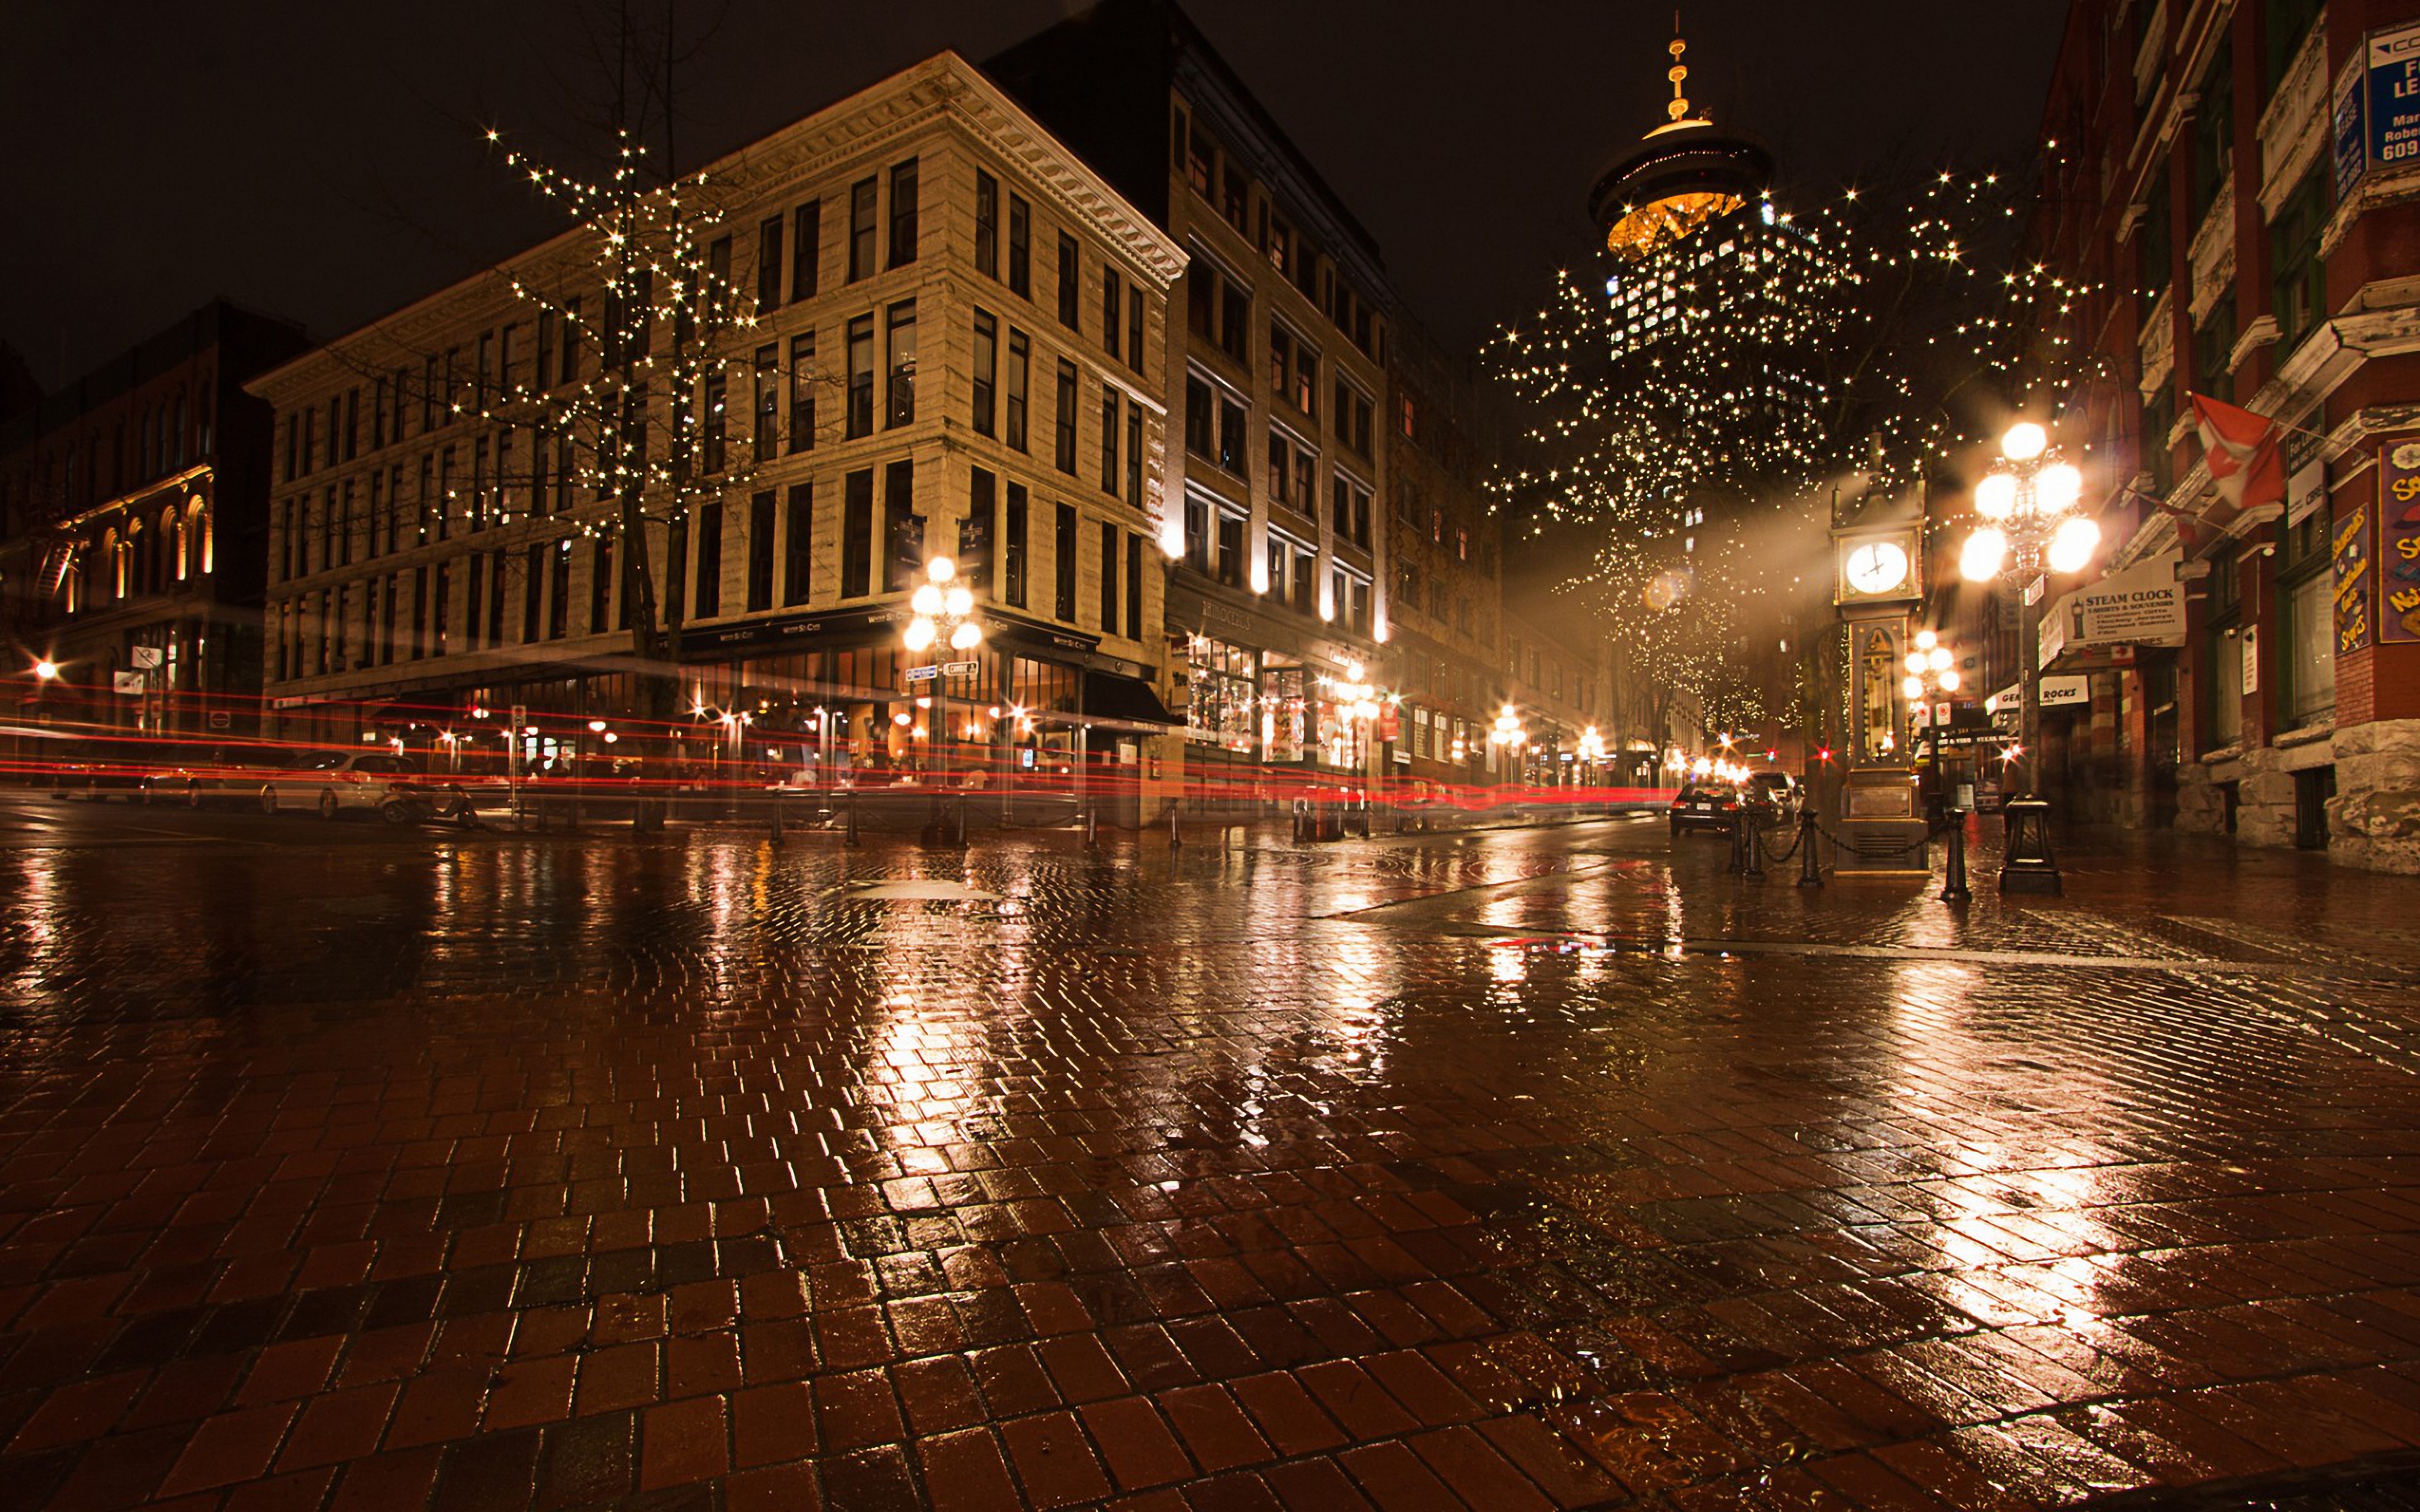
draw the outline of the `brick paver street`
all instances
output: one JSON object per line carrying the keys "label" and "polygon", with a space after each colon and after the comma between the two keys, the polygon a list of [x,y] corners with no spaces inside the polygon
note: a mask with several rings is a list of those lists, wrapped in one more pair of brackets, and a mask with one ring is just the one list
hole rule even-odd
{"label": "brick paver street", "polygon": [[1984,869],[1962,914],[1905,884],[1736,882],[1712,838],[1672,843],[1654,820],[1294,846],[1274,831],[1116,839],[1089,857],[1069,836],[984,837],[963,858],[881,837],[852,852],[829,834],[399,835],[297,818],[150,817],[96,841],[74,813],[11,798],[0,803],[0,1504],[67,1508],[992,1507],[1262,1508],[2015,1508],[2187,1487],[2247,1496],[2420,1455],[2420,883],[2166,837],[2098,837],[2071,860],[2066,899],[1999,900]]}

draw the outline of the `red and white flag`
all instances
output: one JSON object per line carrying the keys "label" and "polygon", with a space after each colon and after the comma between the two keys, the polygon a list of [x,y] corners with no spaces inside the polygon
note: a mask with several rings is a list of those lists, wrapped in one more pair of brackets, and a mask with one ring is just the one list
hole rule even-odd
{"label": "red and white flag", "polygon": [[2285,501],[2286,485],[2278,426],[2273,420],[2197,393],[2188,395],[2209,472],[2219,492],[2237,512]]}

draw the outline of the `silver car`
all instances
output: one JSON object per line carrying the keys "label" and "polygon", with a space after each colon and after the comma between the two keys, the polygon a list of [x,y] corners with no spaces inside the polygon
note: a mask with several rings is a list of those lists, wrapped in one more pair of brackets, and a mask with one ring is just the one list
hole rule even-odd
{"label": "silver car", "polygon": [[266,815],[287,810],[316,810],[321,817],[333,820],[348,810],[369,810],[399,825],[418,817],[426,810],[427,795],[421,780],[421,767],[414,759],[381,750],[305,753],[291,767],[266,775],[258,789],[259,805]]}

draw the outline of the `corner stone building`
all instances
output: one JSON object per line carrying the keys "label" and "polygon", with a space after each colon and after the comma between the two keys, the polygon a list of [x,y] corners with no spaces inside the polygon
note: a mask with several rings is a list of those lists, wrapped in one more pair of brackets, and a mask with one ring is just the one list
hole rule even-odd
{"label": "corner stone building", "polygon": [[[2184,642],[2065,651],[2044,670],[2089,675],[2090,706],[2044,717],[2046,755],[2070,774],[2074,806],[2101,817],[2232,835],[2245,845],[2326,847],[2341,864],[2420,872],[2420,168],[2383,119],[2420,44],[2420,3],[2410,0],[2074,0],[2046,112],[2040,255],[2083,285],[2071,334],[2101,359],[2107,377],[2069,393],[2058,435],[2087,459],[2087,505],[2100,511],[2110,571],[2172,565],[2187,588]],[[2236,510],[2212,483],[2187,402],[2195,393],[2243,408],[2282,425],[2285,500]]]}
{"label": "corner stone building", "polygon": [[[721,218],[706,252],[742,301],[699,394],[649,396],[644,424],[659,438],[678,423],[706,427],[706,470],[726,485],[680,518],[650,520],[657,602],[680,607],[682,724],[670,733],[684,766],[744,760],[784,779],[922,767],[931,734],[905,675],[905,597],[933,552],[963,561],[987,632],[975,674],[952,679],[950,736],[968,756],[1063,772],[1079,752],[1124,768],[1130,795],[1179,768],[1162,637],[1165,558],[1183,539],[1168,486],[1162,379],[1168,292],[1182,268],[1177,245],[970,64],[944,53],[706,166]],[[501,755],[500,710],[523,706],[522,759],[598,754],[592,724],[613,728],[637,712],[617,501],[582,478],[524,393],[598,382],[597,359],[509,282],[602,308],[593,233],[577,229],[288,364],[253,385],[277,410],[268,692],[287,729],[339,746],[372,739]]]}

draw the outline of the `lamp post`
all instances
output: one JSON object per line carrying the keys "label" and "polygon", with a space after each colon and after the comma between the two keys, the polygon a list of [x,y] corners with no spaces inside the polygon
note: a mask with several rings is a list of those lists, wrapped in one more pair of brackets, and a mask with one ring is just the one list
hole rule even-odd
{"label": "lamp post", "polygon": [[[1967,536],[1962,550],[1961,575],[1972,582],[2010,577],[2021,584],[2024,606],[2020,680],[2020,751],[2040,751],[2040,625],[2049,573],[2073,573],[2087,564],[2102,537],[2098,523],[2079,513],[2083,481],[2080,471],[2059,455],[2042,425],[2022,421],[2002,437],[2002,455],[1976,486],[1975,512],[1983,523]],[[2061,892],[2062,883],[2049,849],[2047,831],[2048,804],[2039,794],[2038,754],[2025,770],[2027,792],[2004,808],[2009,832],[2000,878],[2001,891]]]}
{"label": "lamp post", "polygon": [[1601,766],[1606,751],[1606,743],[1596,725],[1588,724],[1577,741],[1577,754],[1582,766],[1583,787],[1588,790],[1596,790],[1602,783]]}
{"label": "lamp post", "polygon": [[[1499,761],[1518,762],[1520,753],[1528,742],[1528,735],[1513,705],[1508,702],[1502,706],[1488,733],[1489,743],[1500,752]],[[1516,779],[1520,774],[1516,764],[1514,770]]]}
{"label": "lamp post", "polygon": [[[1965,539],[1961,553],[1961,576],[1973,582],[2013,578],[2028,594],[2021,655],[2021,745],[2038,750],[2039,688],[2038,643],[2041,606],[2047,590],[2036,591],[2033,580],[2048,572],[2071,573],[2085,566],[2101,542],[2098,523],[2077,513],[2084,480],[2078,469],[2063,457],[2040,424],[2024,421],[2009,428],[2000,442],[2002,454],[1975,489],[1974,511],[1981,522]],[[2038,786],[2036,768],[2027,767],[2027,788]]]}
{"label": "lamp post", "polygon": [[[972,653],[985,638],[970,588],[956,580],[956,563],[946,555],[935,555],[925,563],[924,579],[914,589],[908,604],[913,614],[903,636],[907,650],[920,655],[944,646],[952,653]],[[940,781],[947,769],[948,717],[946,712],[948,663],[927,664],[932,687],[926,722],[929,760],[935,785],[933,831],[937,839],[948,840]],[[962,810],[956,838],[962,844],[965,835]]]}

